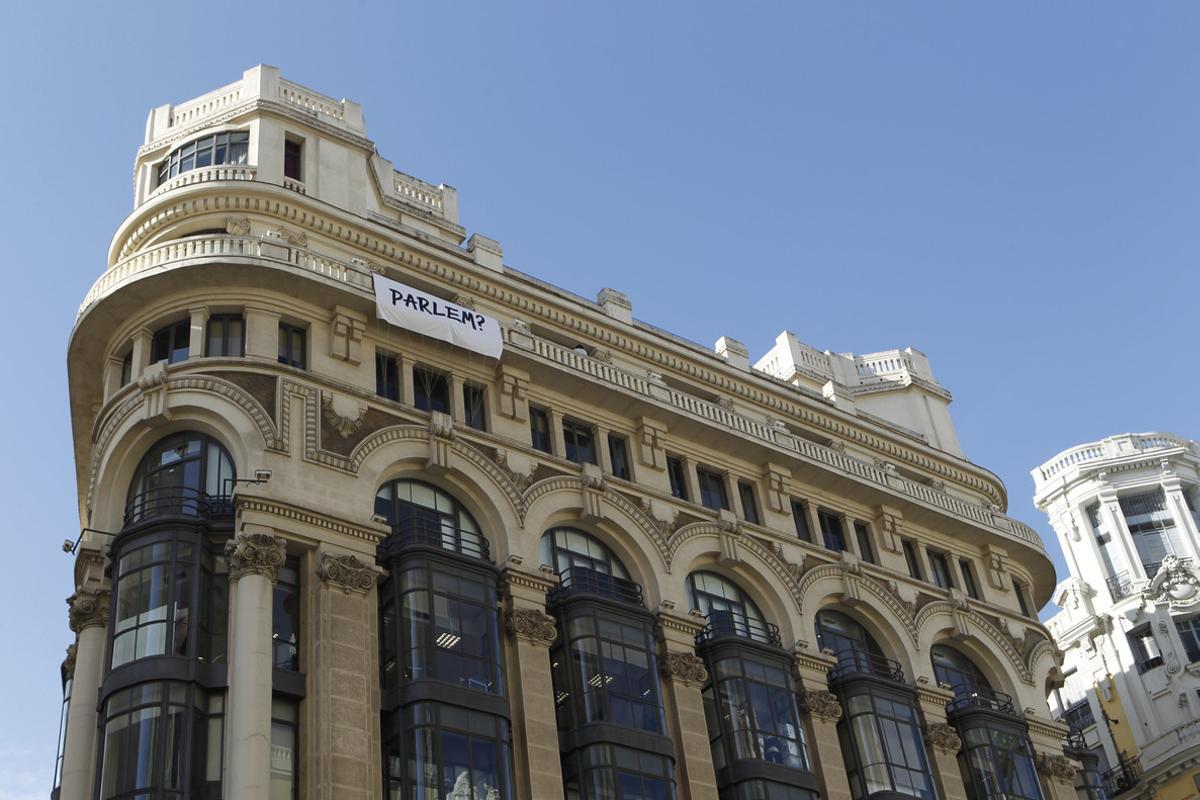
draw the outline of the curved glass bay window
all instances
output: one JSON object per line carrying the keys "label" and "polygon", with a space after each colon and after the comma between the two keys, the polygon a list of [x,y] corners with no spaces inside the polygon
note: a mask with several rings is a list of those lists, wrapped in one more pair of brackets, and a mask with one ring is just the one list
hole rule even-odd
{"label": "curved glass bay window", "polygon": [[381,709],[384,746],[384,782],[389,798],[423,800],[447,797],[466,800],[512,800],[509,708],[505,693],[498,632],[498,571],[487,559],[488,545],[474,519],[452,496],[430,485],[415,480],[396,480],[384,485],[377,494],[375,510],[392,524],[392,533],[379,547],[378,560],[390,573],[380,586]]}
{"label": "curved glass bay window", "polygon": [[968,797],[977,800],[999,796],[1014,799],[1042,800],[1026,723],[1017,713],[1010,695],[993,689],[982,672],[966,655],[948,645],[940,644],[931,647],[931,660],[938,683],[949,686],[954,692],[954,698],[947,706],[948,721],[958,730],[963,742],[959,763]]}
{"label": "curved glass bay window", "polygon": [[707,669],[710,681],[703,689],[705,716],[720,796],[724,800],[757,800],[761,798],[816,799],[817,783],[812,775],[791,672],[791,657],[780,645],[777,627],[768,624],[752,600],[734,583],[713,572],[694,572],[687,578],[691,606],[705,613],[708,623],[696,640]]}
{"label": "curved glass bay window", "polygon": [[125,529],[112,542],[110,573],[113,587],[108,670],[101,687],[104,733],[101,745],[101,800],[112,798],[203,798],[219,796],[221,787],[220,756],[223,719],[209,711],[222,706],[227,679],[225,660],[228,616],[228,569],[222,549],[233,531],[228,503],[215,503],[234,476],[232,461],[222,445],[199,433],[180,433],[168,437],[150,448],[136,471],[130,489]]}
{"label": "curved glass bay window", "polygon": [[557,527],[544,534],[540,543],[541,561],[554,566],[561,582],[547,599],[558,622],[559,634],[550,653],[566,796],[580,800],[674,799],[673,744],[666,736],[655,649],[655,617],[644,608],[641,586],[630,580],[624,565],[602,542],[580,530]]}
{"label": "curved glass bay window", "polygon": [[178,148],[159,164],[157,176],[159,186],[180,174],[199,168],[220,165],[240,165],[248,163],[248,149],[249,135],[248,131],[229,131],[206,136],[192,141]]}
{"label": "curved glass bay window", "polygon": [[835,652],[838,663],[830,672],[829,682],[842,702],[843,716],[838,723],[838,732],[852,795],[857,800],[868,798],[914,797],[931,799],[936,797],[922,734],[922,723],[917,708],[915,691],[904,683],[903,672],[898,663],[886,658],[869,632],[857,621],[843,613],[827,609],[817,613],[817,633],[819,648]]}

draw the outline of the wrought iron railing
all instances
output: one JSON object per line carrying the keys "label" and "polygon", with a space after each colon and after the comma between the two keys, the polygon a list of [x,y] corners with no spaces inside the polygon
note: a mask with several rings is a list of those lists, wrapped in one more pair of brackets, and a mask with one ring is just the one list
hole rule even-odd
{"label": "wrought iron railing", "polygon": [[414,545],[434,547],[458,553],[483,560],[490,560],[490,549],[488,541],[481,534],[469,531],[464,531],[447,520],[423,517],[411,517],[392,523],[392,534],[380,545],[380,557],[387,561],[398,550]]}
{"label": "wrought iron railing", "polygon": [[1071,728],[1064,737],[1063,741],[1065,749],[1084,750],[1089,749],[1087,745],[1083,731],[1079,729]]}
{"label": "wrought iron railing", "polygon": [[741,613],[727,610],[712,610],[707,617],[707,623],[696,637],[697,644],[728,636],[744,638],[782,647],[779,630],[776,625],[753,618]]}
{"label": "wrought iron railing", "polygon": [[1133,584],[1130,572],[1127,570],[1107,579],[1107,586],[1110,594],[1114,602],[1132,594]]}
{"label": "wrought iron railing", "polygon": [[1107,795],[1111,797],[1128,790],[1137,785],[1142,773],[1141,766],[1136,758],[1124,758],[1117,766],[1107,771],[1101,775],[1101,782]]}
{"label": "wrought iron railing", "polygon": [[1016,709],[1011,695],[984,687],[966,686],[955,688],[955,697],[947,704],[946,708],[948,713],[960,712],[975,708],[981,708],[1015,716]]}
{"label": "wrought iron railing", "polygon": [[904,683],[904,673],[898,661],[857,649],[843,649],[836,654],[838,664],[830,669],[828,675],[830,681],[842,680],[854,676],[867,675],[886,679],[898,683]]}
{"label": "wrought iron railing", "polygon": [[550,592],[547,599],[551,605],[575,594],[590,594],[621,602],[644,606],[642,585],[632,581],[600,572],[586,567],[574,566],[561,572],[559,585]]}
{"label": "wrought iron railing", "polygon": [[169,516],[183,516],[207,519],[217,516],[232,514],[233,508],[231,496],[214,496],[195,489],[178,486],[171,486],[147,490],[136,494],[129,498],[126,505],[123,525],[128,526],[158,517]]}
{"label": "wrought iron railing", "polygon": [[1061,717],[1061,721],[1073,730],[1081,731],[1091,726],[1097,724],[1090,705],[1086,700],[1073,706],[1065,711]]}

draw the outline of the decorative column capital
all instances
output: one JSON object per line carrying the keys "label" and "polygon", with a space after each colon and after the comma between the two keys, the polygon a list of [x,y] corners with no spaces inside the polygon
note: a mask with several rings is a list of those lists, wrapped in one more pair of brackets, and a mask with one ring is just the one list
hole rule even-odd
{"label": "decorative column capital", "polygon": [[69,607],[69,628],[77,634],[90,627],[104,627],[108,624],[110,609],[110,591],[106,589],[79,589],[70,597],[66,601]]}
{"label": "decorative column capital", "polygon": [[699,689],[708,681],[708,673],[702,659],[691,653],[668,651],[664,655],[660,663],[660,670],[662,675],[686,686],[692,686]]}
{"label": "decorative column capital", "polygon": [[924,737],[926,744],[938,751],[949,754],[955,754],[961,749],[962,741],[954,727],[945,723],[931,723],[926,726]]}
{"label": "decorative column capital", "polygon": [[515,639],[523,639],[539,646],[550,647],[558,636],[555,618],[538,609],[532,608],[515,608],[508,611],[505,621],[505,628],[509,636]]}
{"label": "decorative column capital", "polygon": [[226,544],[224,553],[229,561],[229,569],[230,579],[235,581],[246,575],[255,574],[266,576],[273,584],[276,580],[278,568],[284,563],[286,542],[283,538],[264,532],[245,532],[238,534]]}
{"label": "decorative column capital", "polygon": [[317,575],[326,582],[341,589],[347,594],[352,593],[365,594],[374,586],[378,570],[374,566],[361,561],[352,554],[336,556],[326,552],[321,552],[316,570]]}
{"label": "decorative column capital", "polygon": [[77,643],[72,643],[66,649],[66,656],[61,667],[64,678],[72,678],[74,673],[77,659]]}
{"label": "decorative column capital", "polygon": [[1036,752],[1035,757],[1036,769],[1043,778],[1068,786],[1074,786],[1077,769],[1066,756]]}
{"label": "decorative column capital", "polygon": [[840,720],[843,714],[842,706],[837,696],[828,691],[820,690],[808,690],[803,692],[801,699],[803,704],[811,715],[828,722],[835,723]]}

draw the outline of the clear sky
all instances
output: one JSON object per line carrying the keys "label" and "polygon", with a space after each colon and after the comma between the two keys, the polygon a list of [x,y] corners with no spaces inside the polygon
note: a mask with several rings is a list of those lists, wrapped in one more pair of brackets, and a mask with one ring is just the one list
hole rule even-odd
{"label": "clear sky", "polygon": [[1031,503],[1030,469],[1061,449],[1118,432],[1160,430],[1200,439],[1195,407],[1200,186],[1200,5],[1190,2],[922,2],[641,3],[261,3],[17,3],[5,10],[3,155],[7,187],[0,194],[8,307],[0,317],[9,379],[4,396],[2,478],[6,561],[0,601],[0,800],[48,796],[60,698],[58,666],[70,638],[63,599],[72,591],[69,559],[58,546],[78,533],[65,377],[65,345],[80,300],[104,267],[108,240],[132,204],[131,168],[150,107],[183,101],[233,81],[256,62],[275,64],[289,80],[364,104],[369,135],[401,171],[457,187],[464,226],[502,241],[508,264],[589,298],[606,285],[630,294],[637,317],[709,346],[723,334],[741,340],[759,357],[785,327],[818,349],[865,352],[913,345],[930,355],[936,377],[956,395],[952,410],[966,454],[999,474],[1010,489],[1011,514],[1053,535]]}

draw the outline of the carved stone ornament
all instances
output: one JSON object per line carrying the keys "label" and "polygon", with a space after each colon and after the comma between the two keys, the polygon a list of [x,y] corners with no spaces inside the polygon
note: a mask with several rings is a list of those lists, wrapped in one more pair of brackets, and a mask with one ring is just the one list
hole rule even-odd
{"label": "carved stone ornament", "polygon": [[1158,571],[1144,591],[1143,596],[1146,601],[1161,604],[1166,604],[1171,608],[1187,608],[1200,604],[1200,577],[1194,568],[1174,555],[1165,555]]}
{"label": "carved stone ornament", "polygon": [[332,394],[321,392],[321,403],[324,420],[344,438],[351,435],[360,429],[365,419],[367,408],[364,404],[359,404],[358,414],[355,418],[339,413],[335,407],[335,400]]}
{"label": "carved stone ornament", "polygon": [[110,592],[106,590],[95,590],[81,589],[66,600],[69,606],[69,628],[77,634],[89,627],[97,626],[104,627],[108,623],[110,607]]}
{"label": "carved stone ornament", "polygon": [[667,652],[661,663],[660,668],[663,676],[684,684],[701,688],[708,680],[708,674],[702,659],[693,654],[681,652]]}
{"label": "carved stone ornament", "polygon": [[1068,786],[1073,786],[1076,778],[1077,769],[1068,758],[1062,755],[1054,755],[1038,752],[1035,759],[1038,773],[1049,780]]}
{"label": "carved stone ornament", "polygon": [[66,657],[62,665],[62,670],[65,676],[69,677],[73,676],[76,664],[77,656],[77,644],[73,643],[66,648]]}
{"label": "carved stone ornament", "polygon": [[285,560],[285,539],[266,533],[240,533],[226,544],[225,555],[229,562],[230,579],[235,580],[250,574],[264,575],[273,583],[276,579],[278,568]]}
{"label": "carved stone ornament", "polygon": [[803,697],[804,704],[808,710],[809,714],[823,720],[834,723],[841,719],[843,710],[839,700],[835,695],[827,691],[805,691]]}
{"label": "carved stone ornament", "polygon": [[226,218],[226,230],[228,234],[236,236],[249,236],[251,227],[250,220],[246,217],[231,217]]}
{"label": "carved stone ornament", "polygon": [[557,637],[555,618],[537,609],[514,609],[507,614],[505,624],[508,635],[514,638],[527,640],[535,644],[547,647],[551,646]]}
{"label": "carved stone ornament", "polygon": [[924,738],[927,745],[941,752],[952,754],[956,753],[962,748],[962,741],[954,727],[944,723],[933,723],[926,727]]}
{"label": "carved stone ornament", "polygon": [[354,592],[365,593],[371,589],[376,579],[376,570],[370,565],[364,563],[352,555],[334,556],[328,553],[322,553],[316,571],[319,577],[327,582],[340,588],[347,593]]}

